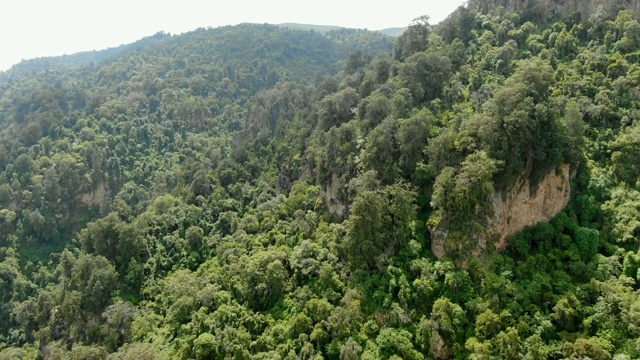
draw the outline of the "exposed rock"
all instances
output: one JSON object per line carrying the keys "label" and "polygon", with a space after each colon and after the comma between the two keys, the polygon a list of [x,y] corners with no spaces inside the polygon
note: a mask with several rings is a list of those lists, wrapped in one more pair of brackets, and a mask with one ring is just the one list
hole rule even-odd
{"label": "exposed rock", "polygon": [[499,239],[495,247],[500,250],[506,247],[507,243],[506,238],[526,227],[542,221],[549,221],[566,207],[570,199],[570,169],[568,164],[563,164],[558,171],[553,170],[546,175],[539,184],[534,194],[532,194],[531,185],[528,179],[521,179],[505,193],[493,193],[492,200],[495,215],[488,222],[492,232],[497,235]]}
{"label": "exposed rock", "polygon": [[94,190],[88,193],[83,194],[80,198],[80,202],[85,205],[91,205],[98,206],[102,208],[107,205],[107,189],[104,183],[100,183]]}
{"label": "exposed rock", "polygon": [[525,12],[533,15],[541,19],[554,17],[559,15],[564,16],[570,15],[575,12],[580,12],[583,20],[587,20],[597,9],[601,5],[606,12],[609,18],[615,18],[620,10],[625,9],[633,10],[637,19],[640,19],[640,0],[516,0],[469,0],[469,6],[483,13],[487,13],[492,10],[501,6],[510,12]]}
{"label": "exposed rock", "polygon": [[[559,169],[550,171],[538,184],[537,188],[533,192],[529,179],[524,176],[506,191],[494,192],[491,197],[491,202],[493,206],[493,215],[487,219],[488,237],[468,240],[478,242],[473,255],[477,255],[487,248],[487,238],[496,239],[495,248],[502,251],[507,245],[507,237],[527,227],[542,221],[549,221],[567,206],[570,199],[570,168],[568,164],[562,164]],[[431,235],[431,250],[436,257],[441,258],[446,255],[445,244],[448,235],[445,230],[434,230]]]}
{"label": "exposed rock", "polygon": [[447,232],[440,230],[435,230],[431,229],[431,250],[434,255],[435,256],[440,259],[446,256],[445,243],[447,236]]}
{"label": "exposed rock", "polygon": [[331,178],[331,182],[321,193],[331,213],[340,217],[343,217],[345,214],[346,206],[341,200],[340,193],[341,185],[341,181],[339,176],[335,173],[333,173]]}

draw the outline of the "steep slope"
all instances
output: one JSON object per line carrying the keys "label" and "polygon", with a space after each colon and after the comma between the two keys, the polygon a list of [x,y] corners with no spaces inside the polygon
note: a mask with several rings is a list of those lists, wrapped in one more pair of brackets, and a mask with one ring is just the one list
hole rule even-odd
{"label": "steep slope", "polygon": [[[17,65],[4,75],[11,80],[0,85],[1,106],[0,111],[0,168],[8,185],[14,182],[12,193],[32,192],[39,181],[36,174],[56,183],[45,189],[45,203],[17,195],[12,202],[17,221],[22,221],[23,210],[39,208],[39,212],[52,215],[67,207],[60,218],[47,222],[48,230],[35,232],[55,241],[64,239],[87,219],[73,214],[95,214],[88,209],[107,211],[109,203],[129,181],[150,185],[153,179],[129,172],[133,164],[155,154],[173,151],[194,131],[215,133],[222,138],[240,129],[273,127],[294,115],[295,110],[308,102],[304,91],[280,103],[249,106],[280,106],[268,119],[253,115],[243,116],[246,104],[261,90],[289,81],[309,83],[337,72],[336,62],[345,59],[355,47],[367,52],[390,51],[391,41],[382,35],[361,31],[340,30],[326,36],[262,25],[244,25],[207,30],[203,29],[179,36],[160,34],[114,50],[27,62]],[[17,157],[36,159],[45,156],[53,162],[30,163],[14,176]],[[166,165],[149,163],[145,173],[149,176]],[[136,141],[142,141],[144,151],[136,151]],[[107,196],[98,201],[92,196],[97,192]],[[57,146],[67,140],[74,145]]]}
{"label": "steep slope", "polygon": [[[523,176],[507,189],[500,191],[494,191],[490,196],[491,202],[489,214],[486,220],[486,235],[477,238],[477,247],[472,251],[476,257],[487,251],[487,245],[503,251],[509,244],[507,240],[510,236],[517,233],[526,227],[534,225],[540,222],[548,222],[565,209],[571,198],[571,188],[570,183],[571,175],[569,165],[563,164],[559,170],[555,169],[549,171],[534,188],[527,177]],[[431,250],[436,257],[441,258],[447,255],[445,245],[448,233],[434,231],[431,235]]]}

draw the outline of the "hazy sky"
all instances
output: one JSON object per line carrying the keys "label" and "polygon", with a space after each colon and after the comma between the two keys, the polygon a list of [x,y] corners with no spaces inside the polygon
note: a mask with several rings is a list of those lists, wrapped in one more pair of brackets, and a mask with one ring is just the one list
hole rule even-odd
{"label": "hazy sky", "polygon": [[215,27],[247,22],[276,24],[286,22],[306,23],[370,29],[375,30],[389,27],[406,26],[413,18],[428,14],[435,25],[464,2],[463,0],[389,0],[385,1],[357,0],[229,0],[225,1],[205,0],[176,0],[172,1],[128,0],[93,1],[87,0],[1,0],[0,12],[3,16],[0,22],[0,71],[5,70],[24,59],[75,53],[80,51],[97,50],[132,42],[161,31],[177,34],[201,27]]}

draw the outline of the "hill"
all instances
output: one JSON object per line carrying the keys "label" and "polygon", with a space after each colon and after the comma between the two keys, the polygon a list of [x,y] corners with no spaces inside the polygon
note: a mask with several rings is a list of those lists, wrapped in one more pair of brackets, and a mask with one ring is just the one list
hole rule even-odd
{"label": "hill", "polygon": [[388,28],[380,30],[378,31],[385,35],[397,37],[403,34],[407,29],[407,27],[395,27],[391,28]]}
{"label": "hill", "polygon": [[485,14],[463,6],[435,28],[420,18],[396,39],[365,30],[300,31],[269,25],[244,24],[175,35],[159,34],[116,50],[22,63],[0,80],[0,359],[326,359],[637,358],[640,251],[640,93],[640,26],[630,11],[622,11],[615,19],[562,17],[550,22],[531,23],[525,14],[496,9]]}
{"label": "hill", "polygon": [[575,13],[579,13],[582,19],[586,20],[593,14],[601,12],[600,16],[604,16],[610,18],[615,18],[620,10],[629,10],[633,11],[637,21],[640,16],[640,1],[630,0],[597,0],[575,1],[546,0],[506,1],[482,0],[470,0],[469,7],[477,10],[483,13],[487,13],[502,6],[506,11],[522,13],[526,17],[543,21],[554,18],[563,17],[567,17]]}
{"label": "hill", "polygon": [[333,30],[340,30],[345,28],[337,26],[323,25],[304,24],[294,23],[284,23],[280,24],[275,24],[275,26],[287,28],[294,30],[308,31],[311,30],[321,33],[326,33]]}
{"label": "hill", "polygon": [[147,43],[159,39],[170,36],[169,34],[163,33],[158,33],[154,35],[140,40],[132,44],[128,44],[106,49],[105,50],[80,52],[75,54],[52,57],[46,57],[24,60],[13,66],[8,71],[0,72],[0,82],[4,82],[14,80],[44,71],[53,69],[62,70],[84,65],[86,66],[91,64],[104,62],[110,59],[116,59],[119,54],[126,54],[130,50],[142,47]]}
{"label": "hill", "polygon": [[[282,24],[276,24],[276,26],[288,28],[295,30],[307,31],[311,30],[322,33],[326,33],[333,30],[340,30],[345,28],[340,27],[336,26],[320,25],[302,24],[292,23],[284,23]],[[388,36],[397,37],[401,35],[406,29],[406,27],[396,27],[392,28],[388,28],[379,30],[376,31]]]}

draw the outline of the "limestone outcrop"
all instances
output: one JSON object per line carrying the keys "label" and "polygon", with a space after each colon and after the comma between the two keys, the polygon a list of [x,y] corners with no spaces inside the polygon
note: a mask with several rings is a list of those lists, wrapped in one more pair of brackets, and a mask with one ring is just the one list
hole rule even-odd
{"label": "limestone outcrop", "polygon": [[[507,247],[507,237],[527,227],[542,221],[549,221],[566,207],[570,199],[570,179],[571,175],[569,164],[563,164],[557,169],[551,170],[537,185],[533,190],[532,185],[526,176],[521,177],[518,181],[506,190],[494,192],[491,196],[492,215],[487,218],[487,237],[478,237],[468,240],[477,242],[477,246],[472,246],[475,250],[473,255],[477,255],[488,247],[489,238],[498,251]],[[445,246],[447,239],[447,232],[443,230],[432,231],[431,250],[438,259],[446,255]],[[493,239],[498,239],[494,244]]]}

